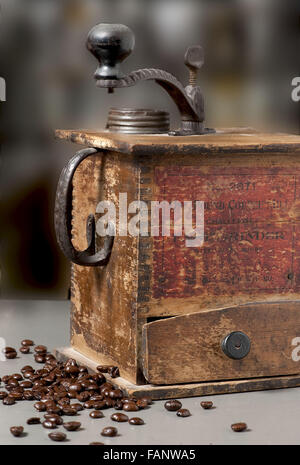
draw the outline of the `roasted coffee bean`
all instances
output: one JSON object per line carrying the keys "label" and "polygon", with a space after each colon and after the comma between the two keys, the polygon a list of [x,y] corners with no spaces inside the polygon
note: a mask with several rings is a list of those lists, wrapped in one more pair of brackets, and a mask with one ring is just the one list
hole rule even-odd
{"label": "roasted coffee bean", "polygon": [[45,419],[50,421],[56,424],[57,425],[61,425],[63,422],[63,420],[61,416],[57,414],[45,413],[44,416]]}
{"label": "roasted coffee bean", "polygon": [[84,366],[78,366],[79,372],[82,373],[88,373],[88,369]]}
{"label": "roasted coffee bean", "polygon": [[19,352],[23,353],[21,354],[26,354],[30,353],[30,348],[26,346],[23,346],[19,348]]}
{"label": "roasted coffee bean", "polygon": [[31,371],[26,371],[23,373],[23,377],[26,379],[28,379],[32,378],[33,374],[33,372]]}
{"label": "roasted coffee bean", "polygon": [[123,397],[123,392],[119,389],[114,389],[116,390],[111,390],[109,394],[109,396],[113,399],[122,399]]}
{"label": "roasted coffee bean", "polygon": [[38,345],[34,347],[34,351],[38,354],[46,354],[47,352],[47,347],[43,345]]}
{"label": "roasted coffee bean", "polygon": [[116,378],[120,376],[119,369],[120,368],[113,366],[115,367],[111,367],[108,373],[109,373],[112,378]]}
{"label": "roasted coffee bean", "polygon": [[0,400],[2,400],[7,397],[8,393],[5,391],[0,391]]}
{"label": "roasted coffee bean", "polygon": [[15,404],[15,400],[11,397],[9,395],[3,399],[2,402],[5,405],[11,405]]}
{"label": "roasted coffee bean", "polygon": [[211,409],[213,405],[213,402],[211,401],[204,401],[200,402],[201,407],[204,409]]}
{"label": "roasted coffee bean", "polygon": [[6,359],[13,359],[17,357],[17,353],[16,351],[14,352],[9,352],[5,354]]}
{"label": "roasted coffee bean", "polygon": [[20,437],[23,433],[24,429],[23,426],[12,426],[10,429],[11,434],[16,437]]}
{"label": "roasted coffee bean", "polygon": [[63,427],[68,431],[74,431],[78,430],[81,426],[81,423],[76,421],[70,421],[72,422],[67,422],[63,423]]}
{"label": "roasted coffee bean", "polygon": [[6,346],[8,347],[6,347],[1,351],[5,354],[7,354],[12,352],[16,352],[16,349],[12,347]]}
{"label": "roasted coffee bean", "polygon": [[138,411],[139,409],[139,408],[135,402],[129,401],[131,402],[127,402],[123,404],[123,410],[126,411]]}
{"label": "roasted coffee bean", "polygon": [[44,428],[51,429],[55,429],[57,426],[58,425],[54,422],[53,422],[48,419],[44,421],[43,422],[42,424]]}
{"label": "roasted coffee bean", "polygon": [[94,419],[103,418],[104,416],[103,412],[99,410],[92,410],[94,411],[90,412],[89,416]]}
{"label": "roasted coffee bean", "polygon": [[68,365],[67,367],[66,365],[65,372],[68,374],[72,376],[76,376],[79,372],[79,368],[75,365]]}
{"label": "roasted coffee bean", "polygon": [[246,430],[247,428],[247,424],[243,422],[238,422],[240,423],[236,423],[231,425],[231,429],[235,432],[241,432]]}
{"label": "roasted coffee bean", "polygon": [[129,418],[128,417],[128,416],[122,413],[115,413],[111,415],[111,420],[118,422],[127,422]]}
{"label": "roasted coffee bean", "polygon": [[59,432],[51,432],[53,433],[49,433],[48,436],[51,440],[55,441],[60,442],[64,441],[66,438],[67,437],[65,433]]}
{"label": "roasted coffee bean", "polygon": [[32,388],[33,384],[32,382],[28,380],[23,380],[25,381],[21,381],[19,384],[21,388],[22,386],[22,388],[27,389]]}
{"label": "roasted coffee bean", "polygon": [[25,339],[21,341],[21,345],[24,346],[33,346],[34,344],[35,343],[31,340],[29,339]]}
{"label": "roasted coffee bean", "polygon": [[56,359],[54,355],[52,354],[46,354],[46,355],[45,357],[47,362],[52,361],[56,361]]}
{"label": "roasted coffee bean", "polygon": [[5,385],[6,384],[11,380],[11,376],[10,375],[6,375],[2,377],[2,381]]}
{"label": "roasted coffee bean", "polygon": [[80,392],[82,391],[82,385],[79,383],[74,383],[70,385],[68,389],[69,392],[73,392],[75,395]]}
{"label": "roasted coffee bean", "polygon": [[139,409],[144,409],[148,407],[148,403],[146,399],[138,399],[136,403],[136,405],[137,405]]}
{"label": "roasted coffee bean", "polygon": [[91,394],[90,400],[93,401],[97,402],[100,401],[100,402],[104,400],[103,396],[99,394],[93,394],[92,396]]}
{"label": "roasted coffee bean", "polygon": [[134,418],[129,419],[129,424],[134,425],[144,425],[144,423],[143,419],[142,419],[138,417],[132,417]]}
{"label": "roasted coffee bean", "polygon": [[25,391],[24,390],[23,396],[25,400],[33,400],[35,397],[33,391],[29,390]]}
{"label": "roasted coffee bean", "polygon": [[108,407],[107,403],[104,399],[103,401],[93,401],[93,405],[92,409],[93,408],[96,410],[100,410],[107,409]]}
{"label": "roasted coffee bean", "polygon": [[13,391],[11,392],[10,392],[9,396],[13,399],[17,401],[23,400],[23,392]]}
{"label": "roasted coffee bean", "polygon": [[63,415],[69,416],[73,416],[77,415],[77,409],[72,407],[65,407],[62,409]]}
{"label": "roasted coffee bean", "polygon": [[120,400],[116,400],[114,407],[116,410],[122,410],[123,408],[123,402]]}
{"label": "roasted coffee bean", "polygon": [[40,424],[40,418],[38,417],[32,417],[28,419],[27,422],[28,425],[39,424]]}
{"label": "roasted coffee bean", "polygon": [[89,393],[85,391],[81,392],[81,393],[77,395],[77,400],[79,400],[81,402],[86,402],[90,397],[90,393]]}
{"label": "roasted coffee bean", "polygon": [[19,386],[19,382],[16,380],[12,378],[8,381],[7,386],[13,387],[11,388],[16,387],[18,387]]}
{"label": "roasted coffee bean", "polygon": [[33,372],[35,371],[33,367],[29,365],[24,366],[21,370],[20,370],[23,375],[24,373],[25,372],[29,372],[29,371]]}
{"label": "roasted coffee bean", "polygon": [[180,417],[189,417],[191,414],[189,410],[187,409],[179,409],[176,413],[177,416]]}
{"label": "roasted coffee bean", "polygon": [[23,380],[23,376],[19,373],[15,373],[11,375],[11,378],[15,380],[19,381]]}
{"label": "roasted coffee bean", "polygon": [[96,370],[100,372],[101,373],[108,373],[108,372],[111,367],[110,365],[100,365],[96,367]]}
{"label": "roasted coffee bean", "polygon": [[102,430],[101,435],[104,436],[113,437],[117,436],[118,432],[117,428],[113,427],[106,427]]}
{"label": "roasted coffee bean", "polygon": [[83,408],[82,404],[78,403],[74,403],[70,405],[72,406],[71,407],[75,409],[76,409],[77,413],[78,412],[83,410]]}
{"label": "roasted coffee bean", "polygon": [[42,354],[36,354],[34,357],[35,362],[38,363],[45,363],[45,356]]}
{"label": "roasted coffee bean", "polygon": [[88,444],[91,445],[96,446],[99,445],[106,445],[104,443],[100,442],[92,442]]}
{"label": "roasted coffee bean", "polygon": [[85,409],[90,409],[94,408],[95,401],[87,400],[83,405]]}
{"label": "roasted coffee bean", "polygon": [[176,411],[182,408],[182,403],[180,401],[176,400],[167,400],[169,401],[165,402],[164,407],[169,411]]}
{"label": "roasted coffee bean", "polygon": [[46,404],[43,402],[39,401],[34,404],[34,408],[39,411],[42,412],[46,410]]}

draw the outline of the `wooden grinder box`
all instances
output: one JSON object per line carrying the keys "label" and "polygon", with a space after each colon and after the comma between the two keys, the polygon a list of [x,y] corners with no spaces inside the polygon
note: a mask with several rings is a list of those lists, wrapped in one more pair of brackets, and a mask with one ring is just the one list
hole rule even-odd
{"label": "wooden grinder box", "polygon": [[[132,394],[140,395],[150,391],[154,398],[159,398],[287,387],[300,385],[300,152],[300,137],[286,134],[266,134],[247,129],[228,129],[209,133],[185,135],[153,134],[135,134],[105,131],[57,130],[56,137],[96,149],[82,159],[72,174],[72,216],[69,220],[73,247],[78,250],[87,249],[86,220],[91,212],[98,218],[97,205],[102,200],[112,201],[118,211],[121,193],[126,193],[128,203],[138,200],[149,204],[154,201],[204,201],[204,243],[199,247],[186,247],[186,236],[141,235],[137,236],[116,234],[104,266],[82,266],[73,262],[71,285],[71,349],[60,349],[61,354],[74,356],[94,369],[97,364],[117,365],[122,377],[111,380]],[[101,248],[103,240],[96,239],[97,248]],[[62,215],[58,207],[55,215]]]}

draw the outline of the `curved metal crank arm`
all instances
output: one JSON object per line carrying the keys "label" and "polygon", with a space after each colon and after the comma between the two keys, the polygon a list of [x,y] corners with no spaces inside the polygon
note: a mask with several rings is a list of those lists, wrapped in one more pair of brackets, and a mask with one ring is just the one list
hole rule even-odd
{"label": "curved metal crank arm", "polygon": [[82,161],[89,156],[99,152],[100,151],[94,148],[89,148],[78,151],[70,160],[61,173],[56,193],[54,219],[55,223],[55,230],[58,243],[65,256],[71,261],[76,264],[84,266],[103,266],[108,263],[114,240],[115,228],[113,223],[109,222],[107,229],[108,234],[105,238],[103,248],[95,253],[96,246],[95,239],[95,219],[93,213],[88,216],[86,227],[86,234],[88,245],[84,251],[80,251],[75,248],[72,243],[72,183],[74,174],[77,168]]}

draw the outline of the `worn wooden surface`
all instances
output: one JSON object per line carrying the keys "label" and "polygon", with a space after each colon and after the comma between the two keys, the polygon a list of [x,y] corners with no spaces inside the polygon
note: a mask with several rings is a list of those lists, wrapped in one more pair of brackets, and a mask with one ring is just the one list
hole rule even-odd
{"label": "worn wooden surface", "polygon": [[283,152],[294,151],[300,151],[300,136],[284,134],[273,134],[257,133],[247,128],[241,129],[242,133],[235,129],[221,130],[215,134],[187,136],[149,135],[139,135],[112,133],[105,131],[71,130],[56,130],[55,134],[57,138],[74,142],[78,144],[96,147],[106,150],[115,150],[123,153],[146,154],[150,155],[154,152],[164,155],[168,152],[172,153],[180,151],[183,153],[195,153],[195,149],[199,153],[222,152],[238,153],[251,151],[256,152],[277,152],[279,149]]}
{"label": "worn wooden surface", "polygon": [[[144,342],[144,373],[147,380],[153,384],[164,384],[259,377],[294,374],[300,373],[300,310],[300,300],[295,302],[261,303],[242,306],[238,308],[230,308],[206,311],[196,314],[185,315],[152,322],[145,325],[143,334]],[[221,349],[221,343],[224,338],[233,331],[242,331],[251,339],[251,348],[249,354],[241,360],[234,360],[226,356]]]}
{"label": "worn wooden surface", "polygon": [[[154,400],[174,398],[181,398],[199,396],[256,391],[289,388],[300,386],[300,375],[290,376],[277,376],[268,378],[246,379],[226,381],[182,384],[162,386],[148,384],[138,385],[131,383],[122,377],[115,378],[113,379],[106,375],[111,382],[117,387],[123,390],[127,395],[139,398],[146,396],[150,396]],[[70,347],[58,348],[53,352],[58,360],[66,361],[69,358],[73,358],[80,364],[88,367],[91,372],[96,372],[97,363],[84,356]]]}
{"label": "worn wooden surface", "polygon": [[[71,344],[77,350],[95,360],[99,360],[99,353],[106,363],[120,365],[128,380],[136,381],[137,373],[136,350],[136,334],[137,264],[137,238],[130,236],[118,237],[114,242],[111,257],[107,267],[85,267],[73,265],[72,272],[71,299],[72,303],[71,326]],[[128,193],[128,201],[134,200],[137,195],[136,191],[137,187],[135,169],[129,157],[120,159],[119,154],[106,152],[87,158],[79,167],[74,176],[73,189],[73,240],[74,246],[81,250],[86,247],[85,226],[88,214],[95,213],[97,204],[101,200],[112,200],[117,207],[119,200],[119,191]],[[102,215],[98,214],[96,220]]]}

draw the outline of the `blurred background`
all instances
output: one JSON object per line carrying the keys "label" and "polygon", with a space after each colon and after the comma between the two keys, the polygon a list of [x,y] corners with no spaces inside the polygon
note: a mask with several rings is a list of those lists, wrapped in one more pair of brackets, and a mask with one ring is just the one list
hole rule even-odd
{"label": "blurred background", "polygon": [[170,112],[175,126],[179,122],[176,108],[167,95],[155,83],[146,83],[109,95],[103,90],[96,88],[92,79],[97,63],[85,48],[86,35],[90,28],[100,22],[124,23],[134,30],[136,38],[136,49],[124,65],[124,71],[129,71],[142,67],[159,67],[175,74],[183,83],[187,83],[188,73],[182,62],[186,46],[200,43],[205,49],[205,64],[200,73],[199,82],[203,89],[206,101],[207,127],[252,126],[264,130],[300,133],[300,105],[291,101],[291,79],[300,75],[299,43],[300,37],[300,0],[122,0],[0,0],[0,76],[5,78],[7,87],[6,102],[0,102],[1,169],[0,174],[1,221],[0,236],[1,298],[26,298],[63,299],[68,297],[69,281],[69,266],[56,245],[53,227],[53,214],[55,190],[60,171],[76,150],[76,145],[54,141],[53,134],[54,128],[104,128],[108,107],[126,105],[165,109]]}

